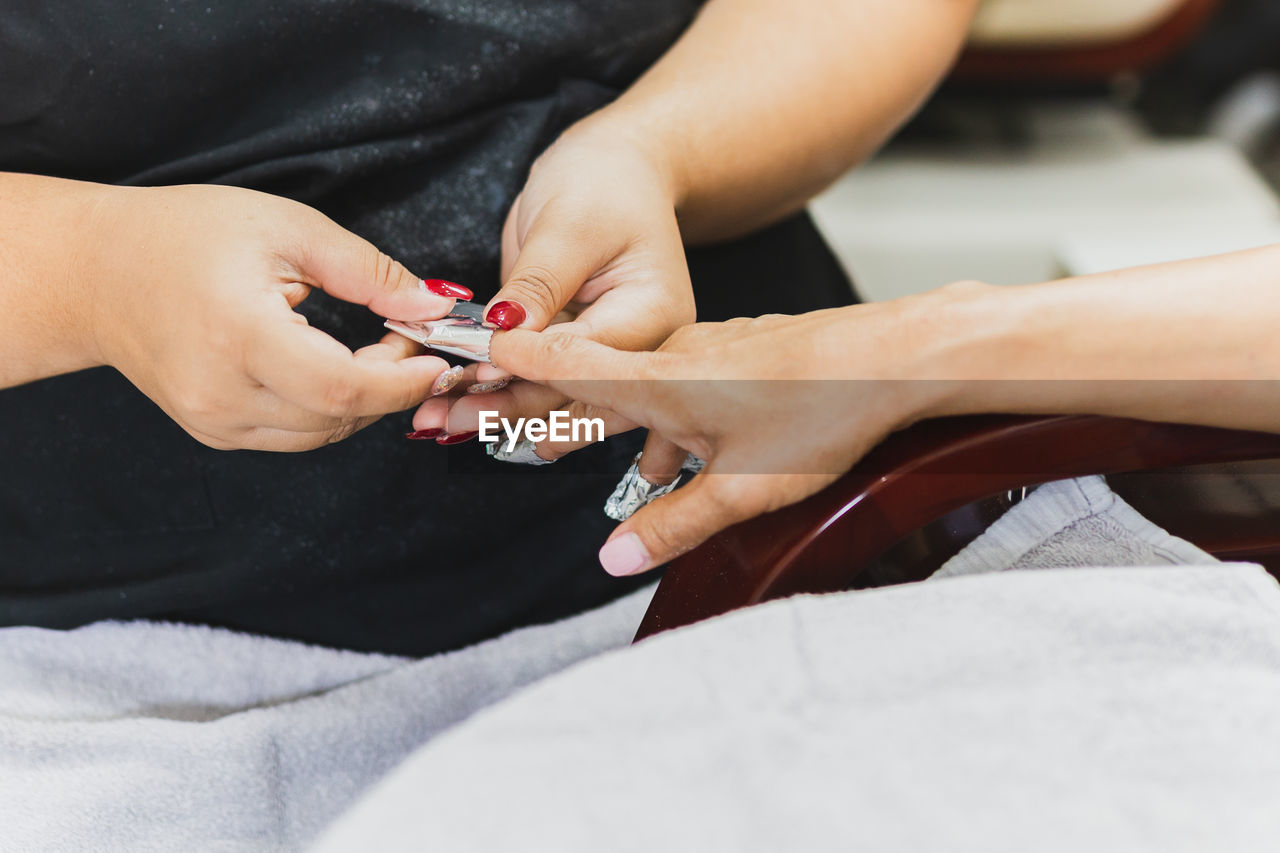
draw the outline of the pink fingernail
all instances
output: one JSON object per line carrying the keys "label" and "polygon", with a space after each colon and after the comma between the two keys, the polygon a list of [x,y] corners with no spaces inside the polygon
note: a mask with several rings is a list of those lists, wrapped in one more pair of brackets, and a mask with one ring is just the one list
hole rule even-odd
{"label": "pink fingernail", "polygon": [[612,575],[620,577],[636,574],[648,567],[650,562],[650,557],[643,543],[636,533],[627,533],[609,540],[599,551],[599,560],[605,571]]}

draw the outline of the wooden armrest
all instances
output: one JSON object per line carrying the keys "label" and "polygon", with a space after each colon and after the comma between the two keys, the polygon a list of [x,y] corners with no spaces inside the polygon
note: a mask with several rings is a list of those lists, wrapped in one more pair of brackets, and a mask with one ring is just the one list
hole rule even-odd
{"label": "wooden armrest", "polygon": [[789,594],[839,591],[853,587],[869,562],[907,535],[953,511],[994,495],[1063,478],[1204,464],[1280,458],[1280,435],[1092,416],[1033,417],[979,416],[925,421],[890,437],[833,485],[806,500],[726,530],[669,564],[635,639]]}

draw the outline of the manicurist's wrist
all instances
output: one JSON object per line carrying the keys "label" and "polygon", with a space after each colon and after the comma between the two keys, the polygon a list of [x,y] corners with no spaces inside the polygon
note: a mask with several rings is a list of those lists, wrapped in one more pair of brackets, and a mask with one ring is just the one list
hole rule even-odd
{"label": "manicurist's wrist", "polygon": [[615,104],[584,118],[563,133],[557,145],[576,146],[579,150],[595,152],[612,159],[625,160],[638,164],[648,172],[650,188],[661,195],[675,210],[680,208],[688,194],[688,180],[679,158],[679,153],[664,134],[657,133],[639,109]]}
{"label": "manicurist's wrist", "polygon": [[93,313],[97,298],[95,281],[102,275],[100,259],[104,248],[121,237],[107,233],[111,214],[105,210],[113,196],[123,190],[106,185],[34,176],[15,176],[21,183],[14,187],[14,198],[20,200],[27,222],[35,226],[30,233],[18,233],[27,245],[19,257],[23,267],[12,271],[16,280],[27,284],[21,288],[22,305],[19,312],[30,319],[22,325],[31,334],[41,336],[40,373],[48,376],[102,365],[96,342]]}

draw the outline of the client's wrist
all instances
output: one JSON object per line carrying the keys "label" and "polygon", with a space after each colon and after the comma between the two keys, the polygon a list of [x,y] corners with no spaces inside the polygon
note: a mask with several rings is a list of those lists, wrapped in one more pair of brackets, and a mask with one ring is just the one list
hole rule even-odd
{"label": "client's wrist", "polygon": [[962,281],[904,300],[903,340],[898,359],[900,379],[912,385],[913,419],[998,411],[1008,402],[1003,399],[1012,383],[1003,381],[1024,377],[1030,352],[1026,342],[1035,333],[1019,298],[1024,289],[997,286],[975,281]]}

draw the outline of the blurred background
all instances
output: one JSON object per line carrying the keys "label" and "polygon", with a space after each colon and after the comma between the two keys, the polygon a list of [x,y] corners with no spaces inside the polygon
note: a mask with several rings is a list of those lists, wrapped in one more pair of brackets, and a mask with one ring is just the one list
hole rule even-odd
{"label": "blurred background", "polygon": [[812,205],[814,216],[867,299],[886,299],[969,278],[1006,285],[1280,243],[1280,4],[1276,0],[986,0],[972,31],[969,46],[949,80],[915,120],[875,160],[847,176]]}

